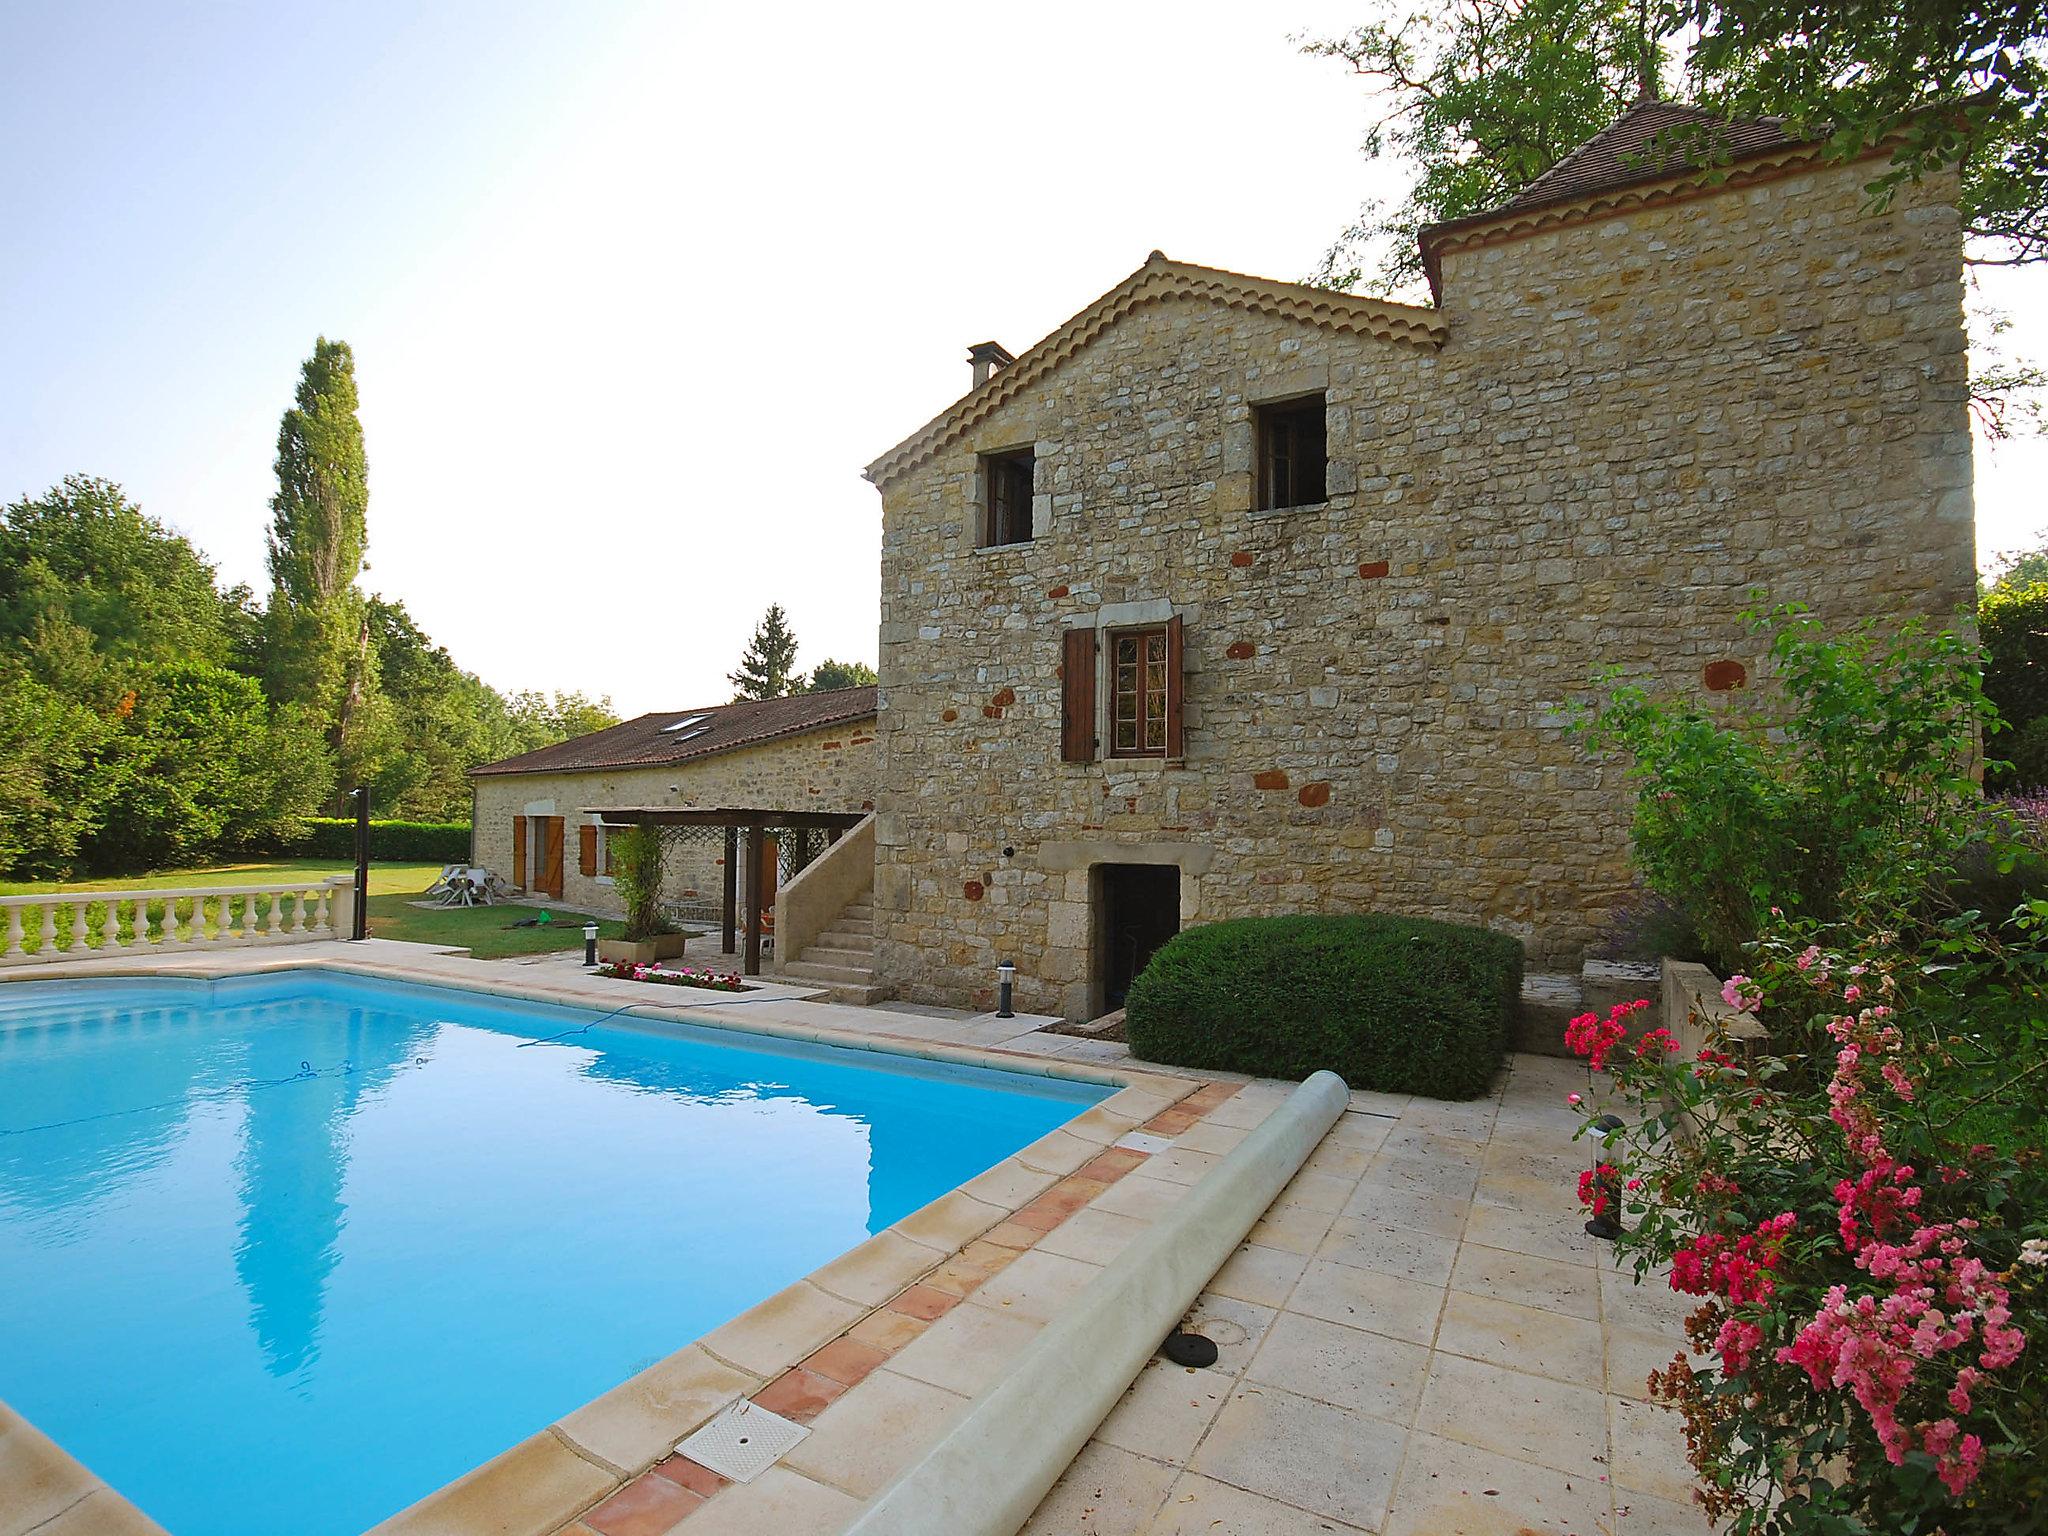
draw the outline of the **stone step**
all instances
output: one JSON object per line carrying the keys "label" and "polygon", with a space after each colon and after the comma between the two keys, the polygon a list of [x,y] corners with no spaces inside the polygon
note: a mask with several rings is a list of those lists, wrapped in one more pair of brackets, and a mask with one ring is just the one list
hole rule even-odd
{"label": "stone step", "polygon": [[873,908],[865,904],[844,907],[838,915],[837,921],[871,927],[873,919]]}
{"label": "stone step", "polygon": [[836,925],[822,932],[812,941],[815,946],[858,949],[871,952],[875,943],[872,933],[860,930],[850,930]]}
{"label": "stone step", "polygon": [[781,967],[780,977],[801,982],[815,982],[828,985],[865,986],[873,984],[873,972],[870,966],[846,966],[816,963],[808,960],[790,961]]}
{"label": "stone step", "polygon": [[822,940],[805,949],[797,958],[803,962],[829,965],[847,968],[872,970],[873,956],[872,946],[826,944]]}
{"label": "stone step", "polygon": [[885,985],[873,984],[857,985],[835,985],[827,988],[827,996],[831,1002],[855,1006],[870,1006],[886,1000],[892,995],[893,989]]}
{"label": "stone step", "polygon": [[1562,1036],[1569,1020],[1585,1010],[1581,976],[1568,973],[1525,973],[1517,1021],[1510,1044],[1513,1050],[1558,1056],[1571,1056]]}
{"label": "stone step", "polygon": [[872,919],[851,918],[842,913],[830,921],[827,931],[845,931],[872,935],[873,929]]}

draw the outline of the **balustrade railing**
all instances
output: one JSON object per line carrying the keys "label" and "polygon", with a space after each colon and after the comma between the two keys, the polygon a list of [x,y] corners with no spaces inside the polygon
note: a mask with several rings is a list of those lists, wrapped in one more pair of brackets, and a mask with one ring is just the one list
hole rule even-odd
{"label": "balustrade railing", "polygon": [[59,891],[0,897],[0,919],[6,927],[0,943],[0,965],[131,954],[167,954],[228,945],[277,944],[349,937],[354,894],[352,876],[342,875],[279,883],[124,891]]}

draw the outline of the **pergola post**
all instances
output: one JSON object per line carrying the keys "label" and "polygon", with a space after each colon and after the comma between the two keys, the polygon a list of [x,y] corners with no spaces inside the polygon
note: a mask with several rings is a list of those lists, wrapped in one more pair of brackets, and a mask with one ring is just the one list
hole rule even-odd
{"label": "pergola post", "polygon": [[728,823],[724,828],[723,901],[723,934],[722,953],[733,954],[736,949],[736,912],[739,870],[738,866],[740,842],[738,825]]}
{"label": "pergola post", "polygon": [[762,830],[760,822],[748,824],[746,840],[746,889],[747,911],[746,940],[743,975],[759,975],[761,959],[761,875]]}

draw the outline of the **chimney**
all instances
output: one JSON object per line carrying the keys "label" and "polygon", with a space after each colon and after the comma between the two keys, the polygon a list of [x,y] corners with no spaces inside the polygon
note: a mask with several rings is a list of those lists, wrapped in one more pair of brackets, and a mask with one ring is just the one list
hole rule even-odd
{"label": "chimney", "polygon": [[998,370],[1014,362],[1016,358],[1001,345],[993,341],[987,341],[970,347],[968,354],[973,373],[973,388],[979,388]]}

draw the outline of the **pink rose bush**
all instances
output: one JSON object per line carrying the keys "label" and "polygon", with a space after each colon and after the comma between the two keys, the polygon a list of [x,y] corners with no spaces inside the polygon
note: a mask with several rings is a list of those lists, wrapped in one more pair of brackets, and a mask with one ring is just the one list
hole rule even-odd
{"label": "pink rose bush", "polygon": [[1773,913],[1744,973],[1729,976],[1722,999],[1768,1029],[1764,1050],[1716,1035],[1688,1052],[1663,1028],[1638,1031],[1640,1003],[1572,1020],[1566,1042],[1612,1084],[1624,1129],[1604,1135],[1599,1165],[1580,1179],[1581,1201],[1624,1224],[1616,1248],[1640,1279],[1700,1299],[1686,1329],[1693,1351],[1651,1376],[1652,1393],[1681,1412],[1706,1514],[1740,1533],[2048,1532],[2048,1171],[2043,1158],[2048,902],[2000,923],[1970,913],[1931,921],[1909,941],[1847,922],[1824,928]]}

